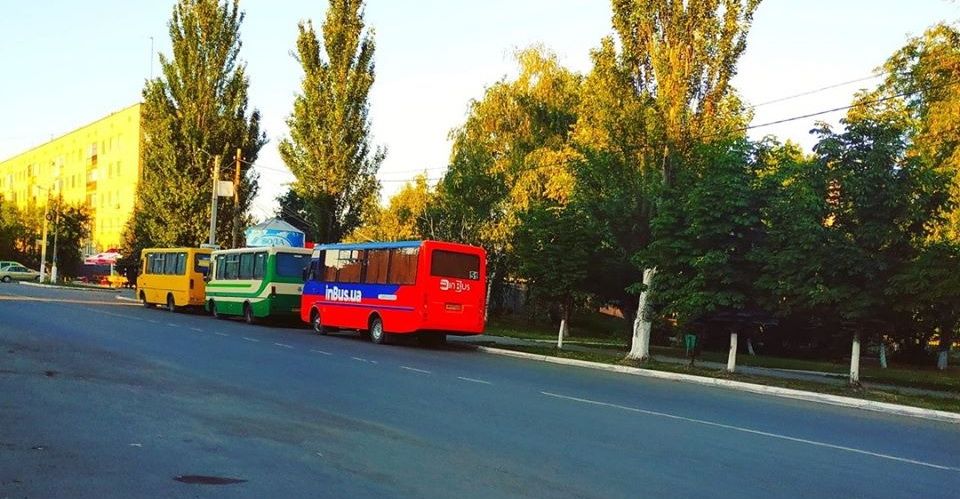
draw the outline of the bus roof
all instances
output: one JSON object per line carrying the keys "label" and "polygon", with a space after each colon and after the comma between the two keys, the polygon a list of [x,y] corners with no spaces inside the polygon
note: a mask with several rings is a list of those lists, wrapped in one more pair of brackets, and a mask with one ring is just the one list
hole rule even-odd
{"label": "bus roof", "polygon": [[351,243],[324,244],[315,246],[314,250],[343,249],[356,250],[379,249],[392,249],[403,248],[420,247],[424,241],[415,241],[383,242]]}
{"label": "bus roof", "polygon": [[265,252],[271,254],[280,253],[303,254],[311,254],[312,250],[307,248],[286,246],[266,246],[262,247],[250,247],[214,250],[213,255],[232,254],[250,253]]}

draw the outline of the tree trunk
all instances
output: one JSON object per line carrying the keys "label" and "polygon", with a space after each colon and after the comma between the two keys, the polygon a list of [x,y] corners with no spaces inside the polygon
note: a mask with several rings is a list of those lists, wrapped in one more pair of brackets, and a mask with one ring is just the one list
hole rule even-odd
{"label": "tree trunk", "polygon": [[885,369],[888,367],[886,353],[886,346],[885,342],[881,339],[879,351],[879,359],[881,368]]}
{"label": "tree trunk", "polygon": [[730,346],[728,356],[727,367],[727,371],[731,373],[735,372],[736,366],[737,347],[738,339],[738,332],[731,332],[730,339]]}
{"label": "tree trunk", "polygon": [[558,334],[557,349],[562,349],[564,340],[568,335],[568,321],[570,314],[569,300],[565,300],[567,301],[561,305],[561,320]]}
{"label": "tree trunk", "polygon": [[752,342],[752,338],[748,338],[747,341],[747,347],[748,353],[751,357],[756,355]]}
{"label": "tree trunk", "polygon": [[641,293],[638,302],[638,307],[634,324],[631,351],[627,354],[627,359],[645,361],[649,359],[649,345],[652,326],[650,315],[649,305],[653,282],[656,272],[656,267],[644,269],[643,275],[643,283],[645,287]]}
{"label": "tree trunk", "polygon": [[860,386],[860,343],[859,334],[855,333],[853,337],[852,344],[850,367],[850,384],[854,386]]}
{"label": "tree trunk", "polygon": [[949,333],[945,334],[941,332],[939,350],[937,362],[937,370],[947,370],[949,363],[949,355],[953,342],[953,334]]}

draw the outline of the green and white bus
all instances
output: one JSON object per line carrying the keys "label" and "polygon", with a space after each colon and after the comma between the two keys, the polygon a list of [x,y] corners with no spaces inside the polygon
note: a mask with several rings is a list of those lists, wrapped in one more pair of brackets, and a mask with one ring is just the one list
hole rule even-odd
{"label": "green and white bus", "polygon": [[245,248],[214,251],[211,256],[212,267],[205,291],[206,309],[219,319],[225,316],[242,316],[247,323],[254,323],[257,319],[272,316],[298,317],[304,280],[303,272],[310,262],[312,250],[304,248],[278,247]]}

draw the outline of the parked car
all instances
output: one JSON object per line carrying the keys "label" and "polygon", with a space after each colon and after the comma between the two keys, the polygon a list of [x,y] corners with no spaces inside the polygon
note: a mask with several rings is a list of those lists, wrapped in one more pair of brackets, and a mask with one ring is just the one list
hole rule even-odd
{"label": "parked car", "polygon": [[18,262],[14,261],[0,261],[0,271],[1,271],[5,269],[10,266],[15,265],[20,266],[24,266],[24,265]]}
{"label": "parked car", "polygon": [[13,265],[9,265],[0,270],[0,281],[7,283],[11,282],[13,280],[25,281],[34,280],[39,280],[40,274],[38,271],[26,268],[26,267],[15,262]]}

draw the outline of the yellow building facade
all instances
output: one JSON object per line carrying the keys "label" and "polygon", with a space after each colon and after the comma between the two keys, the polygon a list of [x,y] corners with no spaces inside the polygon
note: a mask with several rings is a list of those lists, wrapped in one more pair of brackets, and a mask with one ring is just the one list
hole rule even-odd
{"label": "yellow building facade", "polygon": [[42,210],[47,202],[52,207],[61,196],[64,204],[84,204],[91,212],[91,237],[83,249],[85,254],[92,254],[120,247],[123,229],[133,211],[136,190],[142,167],[140,157],[142,140],[141,125],[141,104],[138,103],[0,162],[0,193],[6,202],[11,202],[21,209],[34,206]]}

